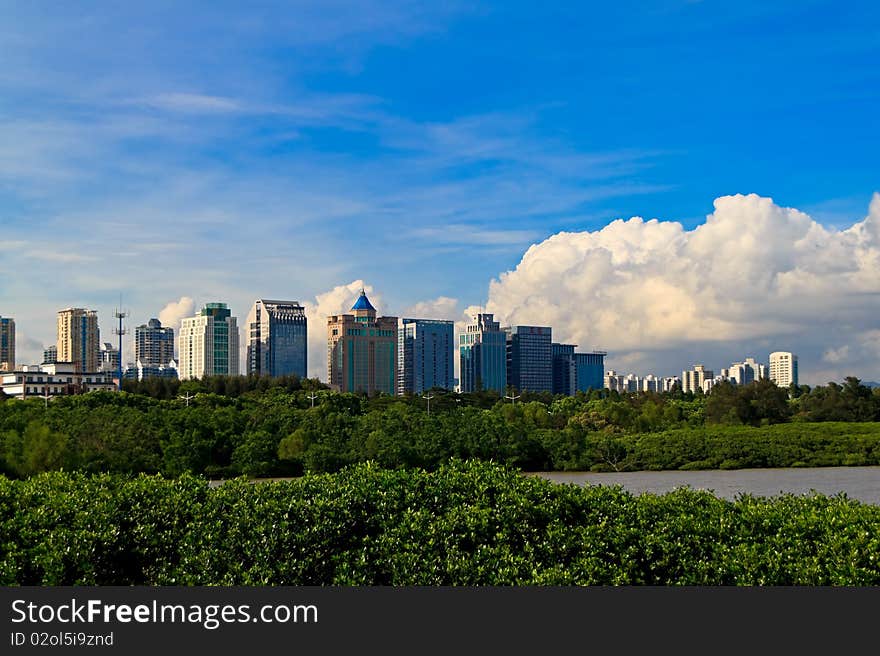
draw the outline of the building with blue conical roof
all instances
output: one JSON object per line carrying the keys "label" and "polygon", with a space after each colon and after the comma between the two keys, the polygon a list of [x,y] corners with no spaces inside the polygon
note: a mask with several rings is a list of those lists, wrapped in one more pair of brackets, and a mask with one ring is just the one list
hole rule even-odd
{"label": "building with blue conical roof", "polygon": [[334,315],[328,316],[328,382],[332,390],[344,392],[356,392],[371,395],[382,393],[392,395],[396,393],[397,383],[397,369],[398,317],[377,317],[377,312],[363,289],[351,309],[351,314]]}

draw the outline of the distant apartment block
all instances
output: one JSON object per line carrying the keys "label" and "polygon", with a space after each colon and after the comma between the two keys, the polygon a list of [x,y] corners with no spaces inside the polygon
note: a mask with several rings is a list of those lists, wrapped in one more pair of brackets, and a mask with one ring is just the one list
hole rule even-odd
{"label": "distant apartment block", "polygon": [[506,337],[506,368],[507,386],[513,387],[517,391],[552,392],[553,384],[553,369],[551,328],[544,326],[513,326],[504,329]]}
{"label": "distant apartment block", "polygon": [[473,316],[473,323],[466,327],[466,331],[459,336],[460,386],[461,391],[467,393],[485,390],[493,390],[503,395],[507,387],[507,344],[506,333],[501,330],[499,322],[494,320],[494,315],[490,313],[481,313]]}
{"label": "distant apartment block", "polygon": [[118,374],[120,366],[121,359],[119,350],[110,343],[101,343],[99,352],[100,356],[100,362],[98,370],[102,372],[107,372],[113,374]]}
{"label": "distant apartment block", "polygon": [[769,378],[778,385],[777,386],[786,388],[793,384],[798,386],[798,359],[796,355],[790,352],[774,352],[769,354]]}
{"label": "distant apartment block", "polygon": [[380,393],[393,395],[397,392],[398,346],[398,318],[390,316],[377,317],[377,312],[363,290],[351,310],[352,314],[332,315],[328,317],[328,381],[331,389],[343,392],[357,392],[369,395]]}
{"label": "distant apartment block", "polygon": [[16,344],[15,323],[14,319],[7,317],[0,317],[0,371],[11,371],[15,370],[16,358],[15,346]]}
{"label": "distant apartment block", "polygon": [[732,363],[728,369],[722,371],[722,377],[738,385],[747,385],[758,380],[767,378],[767,368],[764,364],[758,363],[754,358],[748,357],[744,361]]}
{"label": "distant apartment block", "polygon": [[674,390],[676,386],[681,387],[681,379],[677,376],[669,376],[663,377],[662,384],[662,392],[670,392]]}
{"label": "distant apartment block", "polygon": [[57,312],[57,362],[70,362],[76,370],[83,372],[94,372],[100,369],[100,338],[97,311],[80,308],[68,308]]}
{"label": "distant apartment block", "polygon": [[163,326],[158,318],[151,318],[147,323],[136,327],[134,333],[135,363],[144,368],[161,368],[168,367],[175,359],[175,341],[174,328]]}
{"label": "distant apartment block", "polygon": [[686,370],[682,372],[681,382],[683,392],[696,392],[697,390],[704,391],[704,381],[714,379],[714,372],[705,368],[703,364],[697,364],[690,370]]}
{"label": "distant apartment block", "polygon": [[236,317],[232,316],[227,303],[207,303],[197,316],[183,319],[179,340],[179,354],[180,358],[179,376],[181,380],[224,375],[239,376],[239,334]]}
{"label": "distant apartment block", "polygon": [[46,347],[43,351],[42,362],[44,364],[54,364],[58,361],[57,352],[57,345],[51,345]]}
{"label": "distant apartment block", "polygon": [[247,375],[266,376],[278,376],[293,375],[302,378],[307,378],[307,320],[304,307],[297,301],[288,301],[259,299],[254,302],[246,320],[247,340]]}
{"label": "distant apartment block", "polygon": [[434,388],[453,390],[455,386],[454,369],[455,346],[454,339],[454,322],[445,320],[402,318],[398,326],[398,394],[420,394]]}

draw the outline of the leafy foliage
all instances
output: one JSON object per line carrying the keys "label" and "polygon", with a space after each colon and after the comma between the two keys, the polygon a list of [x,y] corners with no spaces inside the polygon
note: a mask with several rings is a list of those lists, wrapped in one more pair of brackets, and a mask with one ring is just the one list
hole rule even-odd
{"label": "leafy foliage", "polygon": [[495,464],[455,460],[431,473],[416,469],[388,470],[371,463],[349,467],[336,474],[309,475],[293,481],[253,484],[239,478],[214,488],[190,475],[171,480],[160,477],[47,473],[19,481],[0,477],[0,585],[760,585],[879,585],[880,577],[880,508],[838,496],[739,497],[735,502],[683,488],[667,494],[635,496],[616,487],[560,485]]}

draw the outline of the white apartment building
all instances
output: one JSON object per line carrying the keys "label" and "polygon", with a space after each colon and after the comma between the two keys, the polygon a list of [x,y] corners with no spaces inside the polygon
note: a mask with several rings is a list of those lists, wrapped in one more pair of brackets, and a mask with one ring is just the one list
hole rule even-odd
{"label": "white apartment building", "polygon": [[681,380],[683,392],[695,392],[698,390],[704,390],[704,381],[714,379],[714,372],[705,368],[703,364],[697,364],[690,370],[683,370]]}
{"label": "white apartment building", "polygon": [[722,377],[731,381],[738,385],[746,385],[759,380],[767,378],[767,368],[764,364],[758,363],[753,357],[749,357],[740,362],[732,363],[728,369],[722,370]]}
{"label": "white apartment building", "polygon": [[780,387],[788,387],[792,384],[798,385],[798,360],[797,356],[790,352],[774,352],[769,355],[769,378]]}

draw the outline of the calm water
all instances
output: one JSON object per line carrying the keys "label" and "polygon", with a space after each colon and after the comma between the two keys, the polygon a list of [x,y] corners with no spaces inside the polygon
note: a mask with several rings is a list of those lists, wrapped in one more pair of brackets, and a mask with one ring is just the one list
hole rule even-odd
{"label": "calm water", "polygon": [[826,495],[833,495],[843,492],[850,498],[880,506],[880,467],[845,467],[672,471],[609,473],[577,472],[541,472],[533,474],[555,482],[583,485],[618,485],[635,494],[646,493],[664,493],[681,486],[710,491],[720,497],[732,500],[742,492],[758,496],[775,496],[783,493],[808,494],[813,491]]}

